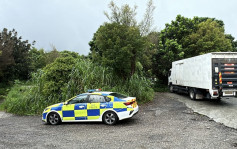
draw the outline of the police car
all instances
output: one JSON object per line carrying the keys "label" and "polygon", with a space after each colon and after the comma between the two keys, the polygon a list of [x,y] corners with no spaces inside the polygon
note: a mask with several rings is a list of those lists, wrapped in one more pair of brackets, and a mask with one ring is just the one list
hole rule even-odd
{"label": "police car", "polygon": [[42,118],[43,121],[49,124],[56,125],[62,122],[72,122],[99,121],[103,122],[108,125],[114,125],[119,120],[130,118],[138,112],[139,108],[136,101],[136,97],[128,97],[124,95],[118,93],[112,92],[106,92],[100,91],[96,90],[88,90],[88,93],[84,93],[76,96],[70,99],[63,103],[59,103],[48,107],[43,111]]}

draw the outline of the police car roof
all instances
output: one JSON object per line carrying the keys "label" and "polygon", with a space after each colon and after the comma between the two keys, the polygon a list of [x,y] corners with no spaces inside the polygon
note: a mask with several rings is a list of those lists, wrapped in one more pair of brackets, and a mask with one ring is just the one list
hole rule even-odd
{"label": "police car roof", "polygon": [[110,94],[114,92],[102,91],[100,92],[91,92],[93,93],[97,93],[100,94],[98,93],[103,94]]}

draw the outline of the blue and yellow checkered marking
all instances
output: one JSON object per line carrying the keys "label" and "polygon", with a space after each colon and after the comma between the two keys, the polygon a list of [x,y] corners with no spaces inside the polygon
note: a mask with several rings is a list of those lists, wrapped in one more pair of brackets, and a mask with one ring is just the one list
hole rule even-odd
{"label": "blue and yellow checkered marking", "polygon": [[63,120],[87,120],[98,119],[105,111],[110,109],[115,111],[118,112],[130,111],[134,109],[128,108],[123,104],[124,100],[122,100],[116,97],[112,96],[107,96],[111,98],[111,102],[103,103],[85,103],[73,104],[65,105],[61,103],[50,106],[50,109],[44,112],[42,116],[45,121],[48,112],[52,111],[56,111],[59,113]]}
{"label": "blue and yellow checkered marking", "polygon": [[88,109],[87,112],[87,116],[100,116],[100,109]]}
{"label": "blue and yellow checkered marking", "polygon": [[72,111],[62,111],[63,115],[63,117],[75,117],[74,110],[70,110]]}
{"label": "blue and yellow checkered marking", "polygon": [[46,118],[47,113],[43,113],[43,119],[47,119]]}

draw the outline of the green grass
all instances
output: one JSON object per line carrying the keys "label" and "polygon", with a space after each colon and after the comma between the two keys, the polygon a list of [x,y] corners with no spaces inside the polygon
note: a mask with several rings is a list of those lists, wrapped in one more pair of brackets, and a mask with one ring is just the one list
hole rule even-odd
{"label": "green grass", "polygon": [[3,111],[4,109],[2,105],[2,103],[5,99],[9,91],[10,91],[11,85],[7,83],[0,83],[0,111]]}

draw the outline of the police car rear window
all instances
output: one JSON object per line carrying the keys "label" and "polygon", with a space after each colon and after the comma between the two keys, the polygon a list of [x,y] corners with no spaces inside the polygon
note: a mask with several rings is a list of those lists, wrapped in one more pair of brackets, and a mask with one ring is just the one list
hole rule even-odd
{"label": "police car rear window", "polygon": [[127,98],[127,96],[117,93],[112,93],[110,94],[109,95],[122,99],[125,98]]}

